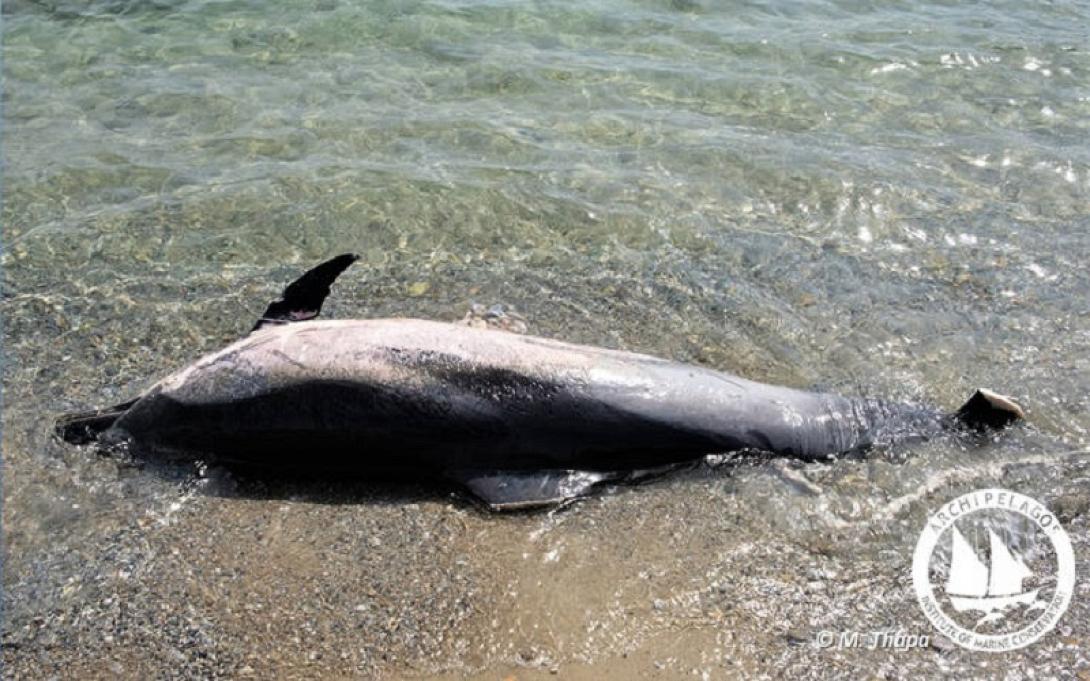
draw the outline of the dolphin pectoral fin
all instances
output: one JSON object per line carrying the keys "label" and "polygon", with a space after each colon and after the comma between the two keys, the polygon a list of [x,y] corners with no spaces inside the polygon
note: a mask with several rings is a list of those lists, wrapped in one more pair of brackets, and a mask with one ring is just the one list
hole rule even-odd
{"label": "dolphin pectoral fin", "polygon": [[607,472],[594,472],[571,470],[462,470],[446,471],[446,476],[462,485],[475,496],[484,502],[494,511],[510,511],[558,505],[585,495],[597,484],[615,477]]}
{"label": "dolphin pectoral fin", "polygon": [[356,255],[348,252],[320,264],[304,273],[284,290],[280,299],[272,302],[250,331],[254,331],[268,324],[308,320],[317,317],[333,283],[342,272],[360,258]]}
{"label": "dolphin pectoral fin", "polygon": [[981,431],[1003,428],[1018,420],[1024,419],[1025,415],[1021,407],[1011,398],[983,389],[978,389],[958,411],[955,416],[958,422],[971,429]]}

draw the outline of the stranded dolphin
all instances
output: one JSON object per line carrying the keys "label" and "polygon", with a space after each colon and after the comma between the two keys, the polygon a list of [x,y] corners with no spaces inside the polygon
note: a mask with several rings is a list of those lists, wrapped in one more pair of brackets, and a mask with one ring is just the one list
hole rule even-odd
{"label": "stranded dolphin", "polygon": [[947,431],[998,429],[1024,416],[1017,403],[981,389],[956,413],[872,399],[858,399],[763,384],[721,372],[635,353],[601,349],[513,333],[412,319],[314,321],[334,279],[357,258],[347,253],[312,269],[286,289],[282,299],[271,304],[248,336],[159,381],[133,401],[104,410],[64,416],[57,421],[57,432],[69,442],[127,442],[133,451],[253,467],[302,468],[336,474],[434,476],[458,483],[495,509],[545,505],[583,496],[597,483],[632,479],[697,460],[708,453],[757,450],[814,461],[883,444],[930,438]]}

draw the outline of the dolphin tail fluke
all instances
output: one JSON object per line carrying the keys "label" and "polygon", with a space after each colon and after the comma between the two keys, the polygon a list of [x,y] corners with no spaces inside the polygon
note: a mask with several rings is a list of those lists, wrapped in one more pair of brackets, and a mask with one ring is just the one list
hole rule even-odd
{"label": "dolphin tail fluke", "polygon": [[955,419],[964,426],[977,431],[1001,429],[1025,417],[1024,411],[1013,399],[984,389],[978,389],[962,407],[955,413]]}
{"label": "dolphin tail fluke", "polygon": [[251,331],[256,330],[268,324],[283,323],[312,319],[318,316],[325,298],[329,295],[331,286],[340,274],[360,257],[349,253],[340,255],[309,270],[289,285],[282,294],[281,298],[271,303]]}
{"label": "dolphin tail fluke", "polygon": [[103,409],[66,414],[59,417],[55,424],[55,432],[61,439],[73,444],[85,444],[95,441],[101,433],[105,431],[138,400],[133,400]]}

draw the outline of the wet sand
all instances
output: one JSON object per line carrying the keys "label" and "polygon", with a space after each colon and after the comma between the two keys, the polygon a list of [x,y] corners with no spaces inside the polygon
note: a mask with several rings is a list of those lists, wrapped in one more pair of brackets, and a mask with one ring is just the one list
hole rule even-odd
{"label": "wet sand", "polygon": [[[110,0],[4,2],[2,323],[3,673],[8,679],[311,678],[521,679],[550,678],[1090,678],[1090,269],[1090,112],[1086,6],[1076,3],[742,3],[595,0],[592,4],[436,2],[117,2]],[[978,386],[1014,396],[1027,408],[1027,424],[973,447],[943,440],[819,465],[751,458],[597,496],[555,513],[491,516],[446,489],[236,478],[219,470],[153,469],[54,441],[50,430],[57,414],[122,402],[184,363],[235,340],[305,267],[347,250],[364,257],[337,285],[323,316],[461,319],[473,305],[513,304],[533,334],[693,362],[770,383],[956,408]],[[974,654],[939,640],[914,650],[819,649],[821,632],[890,630],[932,636],[910,584],[911,555],[929,513],[962,492],[1002,485],[1038,499],[1057,512],[1073,541],[1079,578],[1072,604],[1057,629],[1027,650]]]}

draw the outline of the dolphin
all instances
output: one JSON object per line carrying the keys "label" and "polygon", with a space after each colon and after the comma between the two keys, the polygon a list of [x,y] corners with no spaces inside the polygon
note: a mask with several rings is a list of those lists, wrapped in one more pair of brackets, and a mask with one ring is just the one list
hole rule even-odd
{"label": "dolphin", "polygon": [[578,345],[535,336],[415,319],[315,320],[335,278],[358,258],[348,253],[319,265],[291,284],[257,321],[249,335],[160,380],[131,401],[105,409],[61,416],[55,430],[68,443],[124,444],[135,454],[263,469],[298,470],[334,475],[433,477],[456,483],[495,511],[558,504],[583,496],[602,483],[637,480],[701,460],[705,455],[748,450],[808,460],[823,460],[877,446],[934,438],[949,432],[972,432],[1003,428],[1024,416],[1014,400],[980,389],[956,412],[882,400],[846,397],[760,383],[719,371],[642,354]]}

